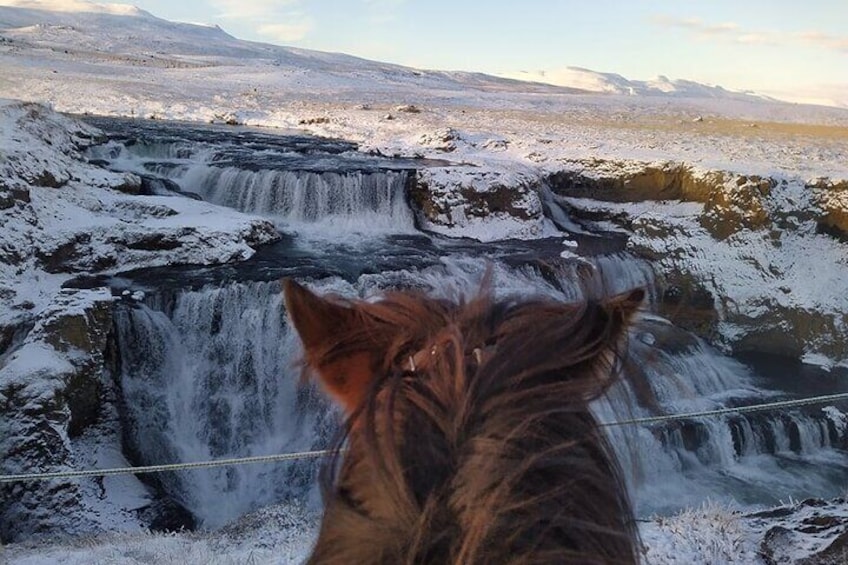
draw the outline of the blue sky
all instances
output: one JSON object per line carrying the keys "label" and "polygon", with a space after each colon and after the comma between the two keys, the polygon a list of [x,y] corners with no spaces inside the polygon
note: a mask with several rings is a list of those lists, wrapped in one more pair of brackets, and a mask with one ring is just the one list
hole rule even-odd
{"label": "blue sky", "polygon": [[550,73],[567,66],[579,66],[606,72],[615,72],[634,79],[650,79],[660,74],[735,88],[776,92],[823,88],[848,88],[848,0],[580,0],[135,0],[134,4],[165,19],[218,24],[236,37],[321,50],[341,52],[418,67],[503,73],[544,70]]}

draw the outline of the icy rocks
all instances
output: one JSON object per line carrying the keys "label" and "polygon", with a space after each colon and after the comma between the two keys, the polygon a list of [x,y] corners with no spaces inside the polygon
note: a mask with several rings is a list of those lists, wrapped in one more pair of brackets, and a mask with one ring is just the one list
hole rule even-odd
{"label": "icy rocks", "polygon": [[700,171],[683,164],[594,161],[571,162],[572,168],[549,175],[550,185],[588,229],[607,229],[611,223],[629,234],[628,249],[654,263],[663,287],[659,311],[674,321],[724,347],[739,352],[769,352],[805,359],[824,358],[835,364],[848,360],[848,301],[841,290],[848,275],[842,220],[848,224],[848,184],[825,179],[804,183],[796,179],[771,178],[720,171]]}
{"label": "icy rocks", "polygon": [[[80,152],[99,138],[97,130],[38,105],[0,101],[0,383],[0,471],[4,474],[62,471],[93,463],[76,445],[95,428],[105,427],[116,438],[120,435],[116,420],[104,420],[104,397],[113,385],[105,376],[114,297],[107,289],[64,289],[60,286],[75,273],[94,274],[169,264],[212,264],[248,259],[258,246],[280,238],[271,222],[183,197],[136,195],[142,189],[140,177],[107,171],[86,160]],[[60,534],[83,534],[111,526],[95,502],[105,487],[93,479],[80,482],[58,480],[9,484],[0,489],[0,540],[5,541]],[[115,512],[139,523],[133,508],[118,508]],[[111,447],[119,451],[115,438]]]}
{"label": "icy rocks", "polygon": [[564,196],[586,198],[614,202],[638,202],[648,200],[680,200],[706,202],[717,187],[725,181],[725,174],[718,172],[704,173],[698,174],[685,164],[675,163],[638,163],[592,159],[569,161],[567,169],[553,172],[546,179],[554,193]]}
{"label": "icy rocks", "polygon": [[776,565],[782,563],[794,563],[800,565],[825,565],[845,563],[845,557],[848,552],[848,513],[845,499],[829,501],[817,499],[809,499],[796,504],[753,514],[748,517],[752,522],[766,529],[760,544],[760,554],[767,565]]}
{"label": "icy rocks", "polygon": [[518,171],[479,170],[474,167],[427,168],[419,172],[416,183],[409,191],[409,197],[417,216],[419,225],[423,229],[457,237],[469,237],[484,241],[513,238],[529,239],[555,235],[556,231],[545,215],[540,195],[543,186],[541,180],[529,173]]}
{"label": "icy rocks", "polygon": [[822,209],[822,214],[819,219],[818,226],[820,232],[826,233],[848,243],[848,180],[836,181],[826,178],[820,178],[810,182],[806,186],[812,193],[814,201]]}
{"label": "icy rocks", "polygon": [[442,152],[448,153],[456,150],[458,143],[462,141],[462,137],[460,132],[452,128],[446,128],[432,133],[422,134],[418,141],[420,145]]}
{"label": "icy rocks", "polygon": [[[44,311],[20,347],[7,358],[0,369],[0,404],[1,408],[0,468],[4,474],[57,471],[74,468],[74,451],[71,440],[97,419],[100,411],[103,381],[104,353],[111,324],[111,294],[105,289],[86,291],[63,291]],[[33,535],[75,531],[82,532],[93,525],[93,520],[80,511],[80,495],[78,482],[57,480],[46,482],[13,483],[2,487],[0,499],[0,537],[6,541],[26,538]]]}

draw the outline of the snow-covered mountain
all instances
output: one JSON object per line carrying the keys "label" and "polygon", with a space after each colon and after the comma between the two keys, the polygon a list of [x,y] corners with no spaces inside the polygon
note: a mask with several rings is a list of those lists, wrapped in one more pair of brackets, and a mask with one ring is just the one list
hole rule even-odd
{"label": "snow-covered mountain", "polygon": [[552,71],[519,72],[505,75],[511,78],[527,81],[535,81],[599,93],[645,96],[669,96],[699,98],[719,98],[742,99],[759,98],[765,100],[772,100],[768,97],[752,92],[739,92],[727,90],[717,85],[713,86],[687,80],[673,79],[660,75],[653,79],[645,81],[628,79],[619,74],[599,72],[584,68],[571,66]]}
{"label": "snow-covered mountain", "polygon": [[43,2],[24,0],[0,0],[0,47],[7,47],[3,51],[19,54],[38,52],[42,59],[65,60],[84,60],[123,63],[137,66],[192,67],[230,65],[246,66],[267,64],[279,72],[367,73],[388,81],[403,79],[421,84],[436,84],[446,88],[472,86],[502,90],[563,91],[551,85],[527,85],[514,80],[479,73],[427,71],[367,60],[340,53],[329,53],[241,40],[230,35],[219,27],[167,21],[135,7],[117,4],[100,4],[83,0],[54,0]]}
{"label": "snow-covered mountain", "polygon": [[339,53],[329,53],[240,40],[228,34],[219,27],[167,21],[133,6],[118,4],[100,4],[83,0],[0,0],[0,41],[12,42],[21,48],[46,48],[71,57],[98,53],[135,60],[142,57],[160,61],[167,56],[185,64],[199,64],[198,58],[242,59],[241,64],[270,60],[278,68],[308,72],[377,72],[386,79],[396,80],[399,76],[420,84],[436,83],[445,88],[458,85],[475,88],[495,88],[499,90],[618,94],[704,98],[757,99],[748,93],[735,92],[686,80],[671,80],[662,76],[650,81],[630,80],[618,74],[598,72],[576,67],[550,72],[524,72],[498,77],[479,73],[420,70],[387,63],[371,61]]}

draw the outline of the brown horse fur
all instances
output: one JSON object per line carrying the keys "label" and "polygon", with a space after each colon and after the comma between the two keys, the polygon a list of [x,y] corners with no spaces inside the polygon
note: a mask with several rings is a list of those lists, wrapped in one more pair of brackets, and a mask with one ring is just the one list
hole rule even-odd
{"label": "brown horse fur", "polygon": [[316,374],[324,388],[347,411],[345,449],[325,470],[325,516],[309,563],[355,564],[446,563],[637,563],[638,538],[629,501],[612,449],[586,404],[603,393],[616,378],[619,340],[644,298],[640,289],[603,300],[564,305],[548,299],[494,301],[488,291],[469,301],[452,302],[409,293],[389,294],[376,303],[319,297],[289,279],[284,284],[287,311],[305,346],[305,370]]}

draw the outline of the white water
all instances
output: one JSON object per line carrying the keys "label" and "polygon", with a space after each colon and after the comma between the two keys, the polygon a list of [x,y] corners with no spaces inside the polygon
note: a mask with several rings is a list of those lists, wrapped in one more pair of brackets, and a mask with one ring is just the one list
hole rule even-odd
{"label": "white water", "polygon": [[[264,455],[312,449],[327,442],[333,426],[315,392],[298,388],[298,371],[291,365],[297,350],[296,340],[284,322],[280,291],[277,283],[255,283],[178,294],[169,316],[154,307],[140,306],[119,310],[117,321],[122,359],[121,388],[131,424],[131,444],[146,464],[201,461],[219,458]],[[205,527],[218,527],[253,509],[278,501],[289,495],[306,496],[316,482],[314,462],[238,466],[220,469],[183,471],[165,476],[165,489],[193,513]]]}
{"label": "white water", "polygon": [[[145,464],[279,453],[327,446],[333,434],[333,421],[323,403],[297,387],[291,362],[300,347],[285,325],[277,283],[253,283],[179,293],[172,306],[155,303],[122,311],[118,321],[124,367],[121,383],[134,428],[133,440]],[[786,413],[715,417],[657,426],[625,426],[608,428],[640,515],[670,512],[711,499],[760,505],[794,497],[836,495],[843,486],[846,455],[830,448],[832,432],[844,441],[846,429],[838,427],[839,412],[812,416],[793,411]],[[652,415],[706,410],[725,406],[728,400],[754,404],[770,397],[754,387],[748,368],[662,320],[648,316],[631,333],[628,352],[634,374],[594,406],[600,421],[611,422]],[[221,525],[249,510],[290,496],[314,497],[314,464],[283,466],[245,466],[227,470],[199,471],[167,478],[166,488],[208,527]],[[474,293],[486,268],[493,269],[496,295],[527,295],[540,293],[561,298],[576,290],[560,289],[531,268],[513,269],[471,258],[453,257],[436,267],[363,276],[355,286],[334,277],[317,282],[318,291],[354,295],[370,294],[382,287],[415,284],[443,297]],[[603,258],[595,275],[618,291],[634,282],[649,283],[649,271],[622,265],[626,257]],[[639,404],[635,390],[639,377],[647,383],[647,403]],[[658,347],[664,339],[681,339],[684,343],[671,351]],[[610,278],[621,269],[637,278],[613,283]]]}
{"label": "white water", "polygon": [[186,190],[196,192],[211,202],[255,214],[266,216],[287,227],[315,232],[322,231],[338,236],[351,233],[413,233],[415,228],[413,215],[406,201],[405,190],[408,173],[401,171],[384,171],[371,173],[353,172],[352,173],[262,170],[256,172],[231,168],[209,167],[194,167],[176,181]]}
{"label": "white water", "polygon": [[[107,160],[114,169],[162,177],[177,183],[183,191],[197,194],[207,201],[271,219],[283,229],[292,230],[323,239],[339,240],[362,235],[415,233],[415,220],[406,198],[407,171],[378,170],[370,171],[325,171],[270,169],[253,169],[215,165],[216,155],[212,146],[186,141],[124,144],[112,142],[90,149],[89,156],[93,159]],[[345,164],[342,157],[326,156],[313,159],[330,167]]]}

